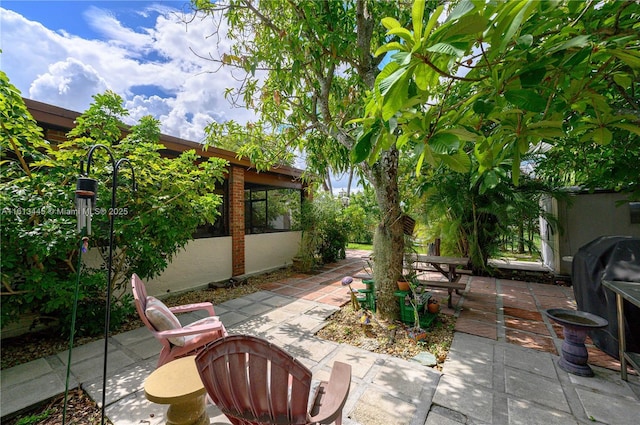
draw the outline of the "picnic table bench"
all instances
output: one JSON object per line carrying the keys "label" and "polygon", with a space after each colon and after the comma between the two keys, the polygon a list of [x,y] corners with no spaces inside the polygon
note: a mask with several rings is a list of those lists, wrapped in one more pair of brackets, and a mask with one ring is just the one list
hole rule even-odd
{"label": "picnic table bench", "polygon": [[[470,258],[463,257],[441,256],[434,256],[419,254],[410,254],[404,257],[407,268],[416,272],[419,284],[425,286],[435,288],[446,288],[449,294],[448,303],[448,308],[453,308],[452,301],[452,294],[454,289],[459,296],[461,290],[466,289],[466,283],[460,283],[461,272],[458,267],[467,267]],[[426,272],[436,271],[441,273],[447,281],[426,279]]]}
{"label": "picnic table bench", "polygon": [[[469,258],[463,257],[441,256],[436,256],[420,254],[406,254],[404,260],[405,264],[405,268],[412,270],[417,273],[417,279],[420,285],[435,288],[444,288],[448,290],[448,307],[453,309],[452,302],[452,294],[454,289],[459,296],[461,290],[466,289],[466,283],[461,283],[460,278],[462,274],[470,274],[469,270],[463,269],[469,265]],[[446,281],[425,279],[426,272],[431,272],[434,271],[440,272],[447,280]],[[365,272],[357,274],[353,277],[365,280],[374,278],[370,273]],[[370,260],[371,256],[363,256],[363,259]]]}

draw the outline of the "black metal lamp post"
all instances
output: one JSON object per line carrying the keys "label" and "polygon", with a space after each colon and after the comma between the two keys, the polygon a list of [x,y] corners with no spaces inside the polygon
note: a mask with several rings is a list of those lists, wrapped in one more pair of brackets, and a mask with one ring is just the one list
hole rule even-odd
{"label": "black metal lamp post", "polygon": [[106,391],[107,369],[108,341],[110,322],[111,297],[112,287],[111,281],[112,273],[113,250],[114,240],[114,222],[117,205],[116,200],[116,195],[118,180],[118,171],[121,165],[126,163],[131,170],[132,176],[132,189],[136,191],[135,174],[133,167],[127,158],[121,158],[116,161],[110,149],[104,145],[98,144],[91,147],[88,153],[86,173],[77,180],[76,200],[78,211],[78,228],[80,232],[84,227],[89,235],[91,231],[91,220],[92,208],[95,203],[97,188],[97,181],[88,177],[90,170],[94,153],[96,149],[101,148],[107,152],[112,166],[112,183],[111,208],[107,212],[109,215],[109,246],[107,266],[107,284],[104,338],[103,388],[102,389],[102,403],[101,424],[105,423]]}

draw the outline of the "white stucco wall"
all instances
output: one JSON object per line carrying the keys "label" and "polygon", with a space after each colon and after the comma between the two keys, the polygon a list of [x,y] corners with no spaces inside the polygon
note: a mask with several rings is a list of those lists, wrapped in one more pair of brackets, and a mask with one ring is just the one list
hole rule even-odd
{"label": "white stucco wall", "polygon": [[212,238],[197,239],[190,242],[177,254],[164,272],[159,276],[146,282],[146,288],[149,295],[160,296],[203,287],[212,282],[220,281],[230,278],[232,273],[232,242],[231,237],[217,237]]}
{"label": "white stucco wall", "polygon": [[[146,285],[149,295],[162,296],[171,293],[181,292],[206,286],[210,282],[222,281],[232,277],[232,237],[217,237],[193,240],[183,250],[178,253],[162,275],[148,281]],[[262,272],[291,264],[294,256],[298,253],[301,232],[283,232],[252,235],[245,235],[245,274],[253,274]]]}
{"label": "white stucco wall", "polygon": [[[211,282],[223,281],[232,277],[232,237],[216,237],[191,240],[185,248],[177,253],[165,271],[158,277],[145,281],[148,294],[160,297],[173,293],[178,293],[205,287]],[[270,233],[245,236],[245,274],[255,274],[292,264],[292,259],[298,252],[301,235],[299,231],[292,232]],[[102,262],[97,250],[91,250],[84,258],[86,264],[96,267]],[[130,293],[130,288],[128,284],[126,290]]]}
{"label": "white stucco wall", "polygon": [[[193,240],[187,244],[185,248],[177,253],[165,271],[158,277],[144,282],[149,295],[161,297],[167,295],[205,287],[211,282],[223,281],[232,277],[232,237],[216,237]],[[292,264],[292,258],[298,253],[301,232],[284,232],[255,235],[247,235],[245,241],[245,274],[254,274]],[[25,317],[21,323],[7,327],[2,332],[2,338],[19,335],[29,331],[36,316]],[[90,267],[99,267],[104,263],[96,248],[83,255],[83,262]],[[127,283],[125,291],[131,293],[131,287]]]}
{"label": "white stucco wall", "polygon": [[292,264],[292,259],[298,252],[301,235],[301,231],[294,231],[292,232],[268,233],[264,234],[246,235],[245,240],[245,274],[252,274],[261,272],[283,266]]}
{"label": "white stucco wall", "polygon": [[580,247],[601,236],[627,236],[640,237],[640,224],[631,224],[629,203],[625,202],[618,206],[618,202],[626,200],[628,195],[616,193],[581,193],[571,195],[570,203],[558,202],[557,207],[557,216],[562,229],[560,233],[556,234],[558,251],[555,257],[555,271],[567,275],[571,274],[572,263],[562,259],[575,255]]}

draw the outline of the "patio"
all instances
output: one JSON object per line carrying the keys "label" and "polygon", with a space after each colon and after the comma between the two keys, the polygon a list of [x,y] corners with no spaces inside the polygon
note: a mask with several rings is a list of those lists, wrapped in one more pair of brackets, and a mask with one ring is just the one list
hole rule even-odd
{"label": "patio", "polygon": [[[627,382],[620,380],[619,363],[595,347],[589,346],[589,361],[597,376],[584,378],[563,372],[555,363],[561,342],[561,329],[551,324],[541,310],[554,307],[575,308],[572,289],[568,287],[467,276],[467,290],[459,297],[454,295],[454,310],[442,305],[444,314],[459,314],[455,337],[442,373],[418,363],[323,340],[313,336],[330,315],[350,299],[339,280],[361,271],[361,252],[349,251],[347,260],[327,266],[318,275],[300,275],[272,284],[263,291],[217,305],[216,310],[231,333],[247,333],[267,338],[289,351],[314,372],[314,379],[325,379],[334,360],[345,361],[353,366],[353,382],[344,412],[345,425],[402,424],[450,424],[473,423],[518,424],[544,423],[548,424],[589,423],[634,424],[640,416],[640,379],[633,373]],[[144,380],[155,367],[159,345],[144,328],[113,336],[110,341],[107,416],[115,424],[163,424],[166,407],[146,401],[142,387]],[[63,353],[2,371],[2,415],[6,415],[63,392],[67,353]],[[103,342],[97,341],[74,349],[72,368],[72,385],[81,385],[95,400],[101,400]],[[207,406],[213,424],[229,423],[214,406]],[[443,288],[437,297],[447,296]]]}

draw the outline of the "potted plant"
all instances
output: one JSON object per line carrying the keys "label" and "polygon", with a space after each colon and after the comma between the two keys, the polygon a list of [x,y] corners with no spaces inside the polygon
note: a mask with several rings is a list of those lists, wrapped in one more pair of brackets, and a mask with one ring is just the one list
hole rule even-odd
{"label": "potted plant", "polygon": [[405,235],[405,244],[404,242],[405,251],[403,257],[403,271],[397,282],[398,288],[401,291],[411,291],[413,287],[415,287],[417,283],[417,272],[414,267],[414,261],[412,260],[418,253],[414,239],[412,237]]}
{"label": "potted plant", "polygon": [[398,286],[398,290],[407,292],[411,290],[410,285],[408,280],[405,276],[401,276],[398,280],[397,283]]}
{"label": "potted plant", "polygon": [[416,342],[416,343],[424,340],[427,336],[427,331],[419,327],[415,328],[415,327],[409,330],[408,334],[411,339]]}
{"label": "potted plant", "polygon": [[431,297],[430,294],[426,293],[423,287],[419,286],[416,280],[412,279],[409,283],[410,289],[410,295],[407,295],[408,300],[413,310],[414,325],[409,331],[409,337],[416,342],[426,339],[426,331],[421,327],[420,318],[420,310]]}
{"label": "potted plant", "polygon": [[438,301],[435,297],[430,297],[427,303],[427,310],[429,313],[436,314],[440,311],[440,305]]}

